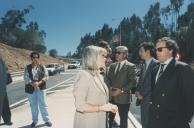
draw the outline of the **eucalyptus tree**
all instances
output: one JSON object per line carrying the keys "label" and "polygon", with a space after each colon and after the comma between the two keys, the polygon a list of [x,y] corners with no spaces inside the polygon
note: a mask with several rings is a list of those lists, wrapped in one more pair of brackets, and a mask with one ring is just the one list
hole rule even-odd
{"label": "eucalyptus tree", "polygon": [[194,3],[190,3],[192,4],[189,4],[186,12],[178,18],[178,30],[176,34],[176,38],[178,43],[180,47],[180,51],[182,58],[182,60],[187,62],[190,63],[193,59],[194,61],[194,35],[193,37],[194,33]]}
{"label": "eucalyptus tree", "polygon": [[167,30],[164,26],[164,24],[162,24],[161,19],[160,11],[161,11],[160,7],[160,3],[158,2],[153,5],[151,5],[147,13],[145,14],[143,23],[144,25],[144,30],[149,41],[155,42],[157,39],[163,36],[164,36],[168,35]]}
{"label": "eucalyptus tree", "polygon": [[84,37],[81,37],[80,42],[78,46],[76,51],[76,55],[75,56],[79,58],[81,57],[83,49],[87,46],[90,45],[94,45],[94,36],[91,35],[91,33],[86,34]]}
{"label": "eucalyptus tree", "polygon": [[48,51],[50,56],[54,57],[55,59],[58,55],[58,53],[56,49],[52,49]]}
{"label": "eucalyptus tree", "polygon": [[12,9],[8,10],[4,16],[4,17],[1,18],[1,23],[0,27],[1,31],[0,36],[1,34],[0,39],[2,41],[8,42],[8,44],[13,45],[16,40],[17,36],[16,38],[13,32],[18,30],[15,29],[22,29],[22,25],[26,23],[25,16],[25,15],[29,13],[32,8],[33,10],[33,6],[28,6],[28,7],[22,10],[14,9]]}
{"label": "eucalyptus tree", "polygon": [[97,46],[97,44],[100,40],[104,40],[108,42],[109,43],[110,43],[113,35],[113,29],[111,27],[110,28],[108,24],[104,24],[102,28],[95,33],[94,38],[94,44],[96,44]]}
{"label": "eucalyptus tree", "polygon": [[171,23],[169,27],[169,28],[171,32],[171,33],[175,33],[176,32],[178,28],[177,29],[178,25],[177,27],[177,21],[180,14],[180,10],[184,2],[184,0],[170,0],[170,5],[165,6],[167,7],[162,8],[161,13],[164,17],[165,15],[165,17],[168,22],[169,18],[170,17],[171,17],[170,21]]}

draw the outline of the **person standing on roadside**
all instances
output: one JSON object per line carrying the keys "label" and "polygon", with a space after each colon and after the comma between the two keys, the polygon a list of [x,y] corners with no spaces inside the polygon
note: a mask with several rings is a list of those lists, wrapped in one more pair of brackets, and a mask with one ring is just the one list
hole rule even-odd
{"label": "person standing on roadside", "polygon": [[106,84],[105,83],[103,77],[100,73],[100,69],[105,67],[105,59],[106,53],[107,53],[105,49],[97,46],[88,46],[83,50],[82,57],[82,70],[80,70],[75,81],[74,86],[73,94],[75,98],[75,104],[76,110],[74,118],[74,128],[106,128],[106,112],[111,112],[116,113],[118,109],[116,105],[109,103],[109,91]]}
{"label": "person standing on roadside", "polygon": [[[103,48],[106,49],[107,53],[105,62],[105,66],[102,70],[101,68],[101,73],[104,77],[105,84],[106,82],[107,77],[109,70],[110,66],[112,63],[111,54],[112,56],[112,50],[110,46],[106,41],[103,40],[99,42],[98,45],[98,46]],[[106,128],[109,128],[108,118],[109,116],[107,111],[106,116],[107,120],[106,118],[107,121],[106,122]]]}
{"label": "person standing on roadside", "polygon": [[105,63],[105,69],[101,69],[104,76],[106,77],[107,73],[108,75],[109,68],[112,63],[111,54],[112,56],[112,50],[108,43],[109,42],[107,42],[103,40],[99,42],[98,45],[98,46],[103,48],[106,49],[107,53]]}
{"label": "person standing on roadside", "polygon": [[153,58],[154,54],[154,47],[153,43],[149,42],[143,42],[145,43],[141,43],[139,47],[139,55],[141,60],[143,60],[142,68],[141,69],[140,78],[137,85],[136,91],[137,103],[139,102],[139,104],[141,107],[141,120],[142,128],[150,128],[147,126],[148,122],[148,118],[150,102],[151,90],[151,75],[153,67],[157,65],[158,64],[157,60]]}
{"label": "person standing on roadside", "polygon": [[177,61],[175,58],[177,54],[178,50],[178,46],[175,40],[168,37],[165,37],[158,39],[155,46],[157,58],[160,64],[153,68],[152,86],[153,90],[152,91],[151,97],[149,119],[148,124],[148,128],[190,128],[189,124],[191,121],[194,114],[194,75],[191,67],[187,64],[183,62]]}
{"label": "person standing on roadside", "polygon": [[45,92],[46,86],[46,81],[48,78],[48,72],[45,67],[39,63],[39,60],[40,56],[38,52],[32,52],[30,55],[30,56],[32,63],[26,66],[24,72],[25,90],[25,91],[28,95],[28,99],[30,103],[31,112],[32,116],[32,121],[31,127],[35,128],[38,122],[38,118],[39,108],[41,113],[41,114],[46,126],[51,127],[52,125],[51,121],[50,123],[47,107],[45,100],[46,96],[46,90]]}
{"label": "person standing on roadside", "polygon": [[[136,67],[135,64],[131,63],[132,62],[127,61],[128,55],[128,48],[124,46],[120,46],[116,47],[116,58],[117,62],[116,63],[112,63],[111,65],[108,73],[106,82],[110,90],[110,96],[111,94],[110,103],[115,104],[118,106],[118,110],[120,118],[120,128],[127,128],[128,126],[128,115],[130,104],[130,99],[131,101],[130,94],[131,89],[136,85],[134,85],[135,79],[135,71]],[[109,113],[109,127],[112,128],[113,126],[114,119],[116,114],[114,113]]]}
{"label": "person standing on roadside", "polygon": [[5,63],[2,58],[1,56],[0,58],[0,119],[1,121],[1,117],[2,117],[5,123],[5,125],[12,125],[13,123],[11,121],[11,113],[9,108],[9,104],[6,88],[6,86],[8,83],[7,69]]}

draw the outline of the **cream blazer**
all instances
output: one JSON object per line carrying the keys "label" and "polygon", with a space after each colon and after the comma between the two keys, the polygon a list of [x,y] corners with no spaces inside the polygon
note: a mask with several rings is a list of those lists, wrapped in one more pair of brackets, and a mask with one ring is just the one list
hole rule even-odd
{"label": "cream blazer", "polygon": [[[108,103],[108,99],[109,99],[108,95],[109,95],[108,89],[101,75],[97,73],[98,74],[93,75],[90,71],[82,70],[78,73],[74,86],[73,94],[75,99],[75,104],[76,110],[74,118],[74,128],[105,128],[106,126],[106,112],[92,112],[90,113],[84,112],[84,108],[85,104],[100,105],[98,106]],[[100,76],[100,81],[99,79]]]}

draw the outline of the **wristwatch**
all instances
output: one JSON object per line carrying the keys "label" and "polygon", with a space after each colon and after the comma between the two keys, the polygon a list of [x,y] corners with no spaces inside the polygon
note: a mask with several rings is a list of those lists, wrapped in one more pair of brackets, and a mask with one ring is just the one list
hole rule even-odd
{"label": "wristwatch", "polygon": [[124,89],[122,87],[121,92],[124,93]]}

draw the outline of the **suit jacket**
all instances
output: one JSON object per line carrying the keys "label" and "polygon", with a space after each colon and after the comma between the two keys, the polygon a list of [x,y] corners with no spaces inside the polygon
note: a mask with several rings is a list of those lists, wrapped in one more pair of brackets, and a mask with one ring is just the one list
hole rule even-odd
{"label": "suit jacket", "polygon": [[154,67],[158,64],[158,61],[156,59],[152,58],[153,59],[149,62],[151,63],[149,64],[145,74],[144,77],[142,84],[140,86],[140,82],[137,87],[137,92],[138,90],[140,94],[145,98],[150,98],[151,94],[151,85],[152,85],[151,81],[152,77],[151,79],[152,76],[151,76],[153,68]]}
{"label": "suit jacket", "polygon": [[97,76],[89,71],[81,70],[78,74],[74,87],[73,93],[75,98],[75,103],[76,111],[74,119],[74,128],[105,128],[106,126],[106,112],[89,112],[91,113],[84,112],[84,107],[86,103],[89,104],[97,106],[106,105],[104,104],[108,103],[108,96],[109,94],[108,89],[104,82],[103,78],[99,73],[99,75],[101,78],[101,82],[96,82],[95,79]]}
{"label": "suit jacket", "polygon": [[4,91],[2,92],[4,92],[6,88],[7,80],[7,73],[5,64],[2,58],[0,56],[0,92]]}
{"label": "suit jacket", "polygon": [[[173,59],[168,65],[161,76],[158,79],[156,83],[155,82],[155,77],[153,77],[152,76],[153,86],[153,91],[151,97],[151,102],[149,118],[149,128],[190,128],[189,126],[189,122],[193,116],[194,110],[194,75],[191,68],[186,64],[182,62],[176,61]],[[158,65],[154,70],[154,76],[156,76],[157,71],[160,67]]]}
{"label": "suit jacket", "polygon": [[0,56],[0,118],[2,116],[3,108],[4,101],[5,97],[7,94],[6,90],[7,76],[6,67],[4,62]]}
{"label": "suit jacket", "polygon": [[106,82],[109,88],[111,87],[123,89],[124,93],[123,93],[118,96],[112,97],[115,103],[122,104],[129,104],[130,102],[130,89],[135,86],[135,68],[136,68],[134,64],[129,62],[126,59],[125,61],[119,72],[115,76],[115,73],[116,63],[111,64],[107,77]]}

